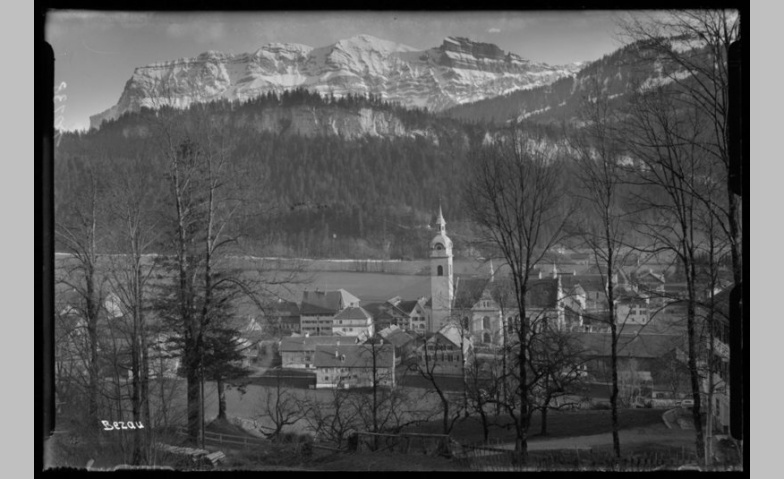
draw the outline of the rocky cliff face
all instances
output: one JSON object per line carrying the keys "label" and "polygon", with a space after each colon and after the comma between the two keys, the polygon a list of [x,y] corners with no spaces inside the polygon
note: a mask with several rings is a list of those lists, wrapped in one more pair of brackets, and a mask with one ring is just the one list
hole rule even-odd
{"label": "rocky cliff face", "polygon": [[253,115],[238,119],[241,124],[249,125],[254,130],[260,132],[271,132],[284,135],[293,134],[309,137],[322,136],[338,136],[350,140],[357,139],[365,136],[378,137],[424,137],[432,141],[438,141],[436,133],[431,130],[423,130],[407,129],[395,115],[389,112],[363,108],[356,112],[334,108],[295,107],[291,108],[267,109]]}
{"label": "rocky cliff face", "polygon": [[[338,136],[348,140],[353,140],[365,137],[378,137],[395,138],[404,137],[415,138],[420,137],[438,145],[440,140],[438,132],[433,127],[419,128],[407,128],[401,120],[392,112],[363,108],[355,111],[334,107],[319,107],[302,106],[282,108],[268,108],[249,113],[232,114],[228,121],[238,128],[242,128],[261,133],[272,133],[285,136],[296,135],[312,138],[319,136]],[[126,137],[147,137],[151,133],[144,123],[132,123],[123,127],[122,134]]]}
{"label": "rocky cliff face", "polygon": [[164,105],[184,107],[194,102],[205,102],[220,99],[245,100],[270,91],[280,92],[297,87],[337,96],[353,93],[381,95],[383,99],[407,106],[425,107],[437,111],[459,104],[550,83],[577,71],[577,66],[553,67],[546,64],[531,62],[511,53],[505,53],[496,45],[473,42],[465,38],[448,37],[441,46],[422,51],[367,35],[359,35],[325,47],[315,48],[303,45],[274,43],[265,46],[253,53],[233,55],[210,51],[195,57],[157,63],[135,69],[133,76],[129,79],[117,104],[106,111],[91,117],[91,127],[99,127],[103,121],[116,118],[125,112]]}

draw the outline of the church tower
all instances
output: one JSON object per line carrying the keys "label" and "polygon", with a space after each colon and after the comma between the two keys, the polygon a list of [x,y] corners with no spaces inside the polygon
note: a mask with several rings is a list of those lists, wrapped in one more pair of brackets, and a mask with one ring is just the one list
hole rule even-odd
{"label": "church tower", "polygon": [[452,242],[446,234],[445,223],[440,205],[437,221],[438,233],[430,242],[431,275],[431,289],[432,305],[430,331],[436,331],[444,324],[451,314],[451,308],[454,296]]}

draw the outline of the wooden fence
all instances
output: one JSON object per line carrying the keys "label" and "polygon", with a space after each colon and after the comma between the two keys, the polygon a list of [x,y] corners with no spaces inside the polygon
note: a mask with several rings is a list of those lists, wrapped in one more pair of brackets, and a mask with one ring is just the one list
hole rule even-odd
{"label": "wooden fence", "polygon": [[[245,436],[240,436],[222,433],[217,433],[209,431],[204,431],[204,441],[213,444],[241,446],[245,448],[257,447],[268,443],[266,441],[260,438],[256,438]],[[184,429],[180,429],[176,432],[182,436],[188,437],[188,432]]]}

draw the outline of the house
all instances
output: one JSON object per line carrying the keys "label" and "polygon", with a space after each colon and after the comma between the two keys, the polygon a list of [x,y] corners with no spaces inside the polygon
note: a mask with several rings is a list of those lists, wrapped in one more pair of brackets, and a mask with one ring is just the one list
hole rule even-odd
{"label": "house", "polygon": [[416,355],[418,364],[421,369],[440,375],[462,375],[464,367],[473,363],[473,346],[470,336],[462,334],[461,328],[452,324],[446,324],[416,349]]}
{"label": "house", "polygon": [[[652,377],[654,390],[672,382],[670,375],[673,365],[682,365],[686,362],[687,341],[683,334],[634,334],[620,333],[617,338],[617,348],[618,372],[622,371],[638,373],[644,371],[649,372]],[[587,373],[595,380],[601,382],[607,382],[611,380],[611,349],[612,335],[607,333],[581,332],[573,332],[573,337],[580,346],[581,354],[586,360]]]}
{"label": "house", "polygon": [[[561,329],[573,329],[583,327],[583,311],[582,306],[583,298],[569,294],[564,294],[560,276],[553,278],[532,279],[527,282],[526,301],[526,315],[532,328],[555,327]],[[510,333],[514,332],[519,324],[519,310],[507,318],[507,327]]]}
{"label": "house", "polygon": [[356,339],[342,336],[311,336],[307,334],[304,336],[298,336],[284,337],[280,342],[278,350],[281,357],[282,368],[310,369],[314,369],[314,354],[317,346],[335,346],[343,342],[344,345],[354,343]]}
{"label": "house", "polygon": [[[712,418],[715,429],[725,434],[729,433],[730,415],[730,350],[729,346],[730,338],[730,295],[733,288],[728,288],[713,297],[713,344],[710,343],[710,336],[706,337],[703,347],[704,355],[700,363],[705,366],[709,365],[712,372],[713,394],[713,403],[711,407]],[[701,385],[703,396],[707,401],[707,393],[711,384],[709,377],[705,373]],[[706,319],[710,311],[701,306],[697,317],[702,324]]]}
{"label": "house", "polygon": [[296,302],[279,299],[269,306],[265,311],[266,323],[276,332],[281,335],[289,335],[300,332],[300,307]]}
{"label": "house", "polygon": [[304,291],[300,305],[300,331],[304,334],[328,336],[333,335],[333,322],[335,315],[344,309],[351,306],[359,306],[360,299],[343,289],[330,291]]}
{"label": "house", "polygon": [[[607,298],[607,285],[606,276],[599,274],[577,274],[574,272],[571,274],[566,274],[561,276],[562,287],[564,295],[569,295],[579,298],[585,310],[594,313],[608,309]],[[617,281],[617,275],[614,275],[614,281]]]}
{"label": "house", "polygon": [[377,337],[381,339],[386,343],[391,344],[395,349],[396,362],[399,364],[402,359],[410,357],[414,353],[415,347],[415,341],[413,337],[405,332],[404,330],[393,325],[378,332]]}
{"label": "house", "polygon": [[364,336],[369,337],[374,334],[374,327],[373,318],[369,312],[360,306],[350,306],[337,313],[334,317],[332,329],[334,335],[339,336]]}
{"label": "house", "polygon": [[377,332],[393,325],[406,330],[410,328],[410,316],[390,301],[384,302],[373,302],[362,306],[372,317],[373,323]]}
{"label": "house", "polygon": [[389,303],[395,306],[409,317],[408,327],[406,329],[417,334],[424,334],[427,329],[428,317],[427,311],[425,306],[427,299],[423,297],[416,300],[401,300],[398,296],[387,301]]}
{"label": "house", "polygon": [[487,278],[464,276],[459,276],[456,281],[456,294],[454,306],[454,313],[460,320],[463,327],[470,335],[476,343],[499,344],[503,342],[503,322],[501,305],[494,298],[493,277]]}
{"label": "house", "polygon": [[615,321],[617,325],[622,325],[626,324],[636,326],[648,325],[650,319],[649,298],[639,294],[631,290],[621,287],[616,290],[617,298],[614,302]]}
{"label": "house", "polygon": [[372,387],[375,379],[377,385],[385,387],[395,387],[395,348],[389,344],[367,344],[339,344],[331,345],[323,344],[316,346],[313,358],[314,367],[316,372],[316,388],[341,388]]}
{"label": "house", "polygon": [[665,286],[666,280],[663,274],[653,272],[652,268],[644,271],[632,273],[631,281],[635,289],[641,294],[646,295],[651,299],[650,303],[652,307],[659,307],[666,303],[665,292]]}

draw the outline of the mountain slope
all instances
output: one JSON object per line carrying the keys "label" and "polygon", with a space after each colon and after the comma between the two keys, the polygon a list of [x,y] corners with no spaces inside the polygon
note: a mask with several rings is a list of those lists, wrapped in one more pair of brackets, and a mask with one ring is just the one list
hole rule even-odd
{"label": "mountain slope", "polygon": [[[231,194],[243,197],[234,213],[231,234],[242,237],[243,244],[257,255],[305,257],[425,258],[432,231],[427,226],[441,203],[456,235],[466,218],[459,206],[467,155],[471,145],[480,142],[484,132],[474,126],[356,96],[332,101],[300,89],[280,95],[267,94],[239,105],[221,101],[182,109],[129,113],[87,133],[64,133],[55,151],[57,199],[63,220],[71,213],[67,206],[76,204],[81,193],[89,188],[84,168],[90,168],[101,181],[111,185],[118,172],[134,164],[147,174],[145,197],[165,211],[171,194],[164,145],[168,134],[176,138],[201,138],[207,130],[227,154],[226,174],[231,176]],[[376,118],[384,118],[402,130],[402,135],[374,124],[375,134],[339,124],[341,119],[352,119],[362,110]],[[119,218],[109,214],[107,231],[120,231]],[[321,130],[333,120],[339,134]],[[155,251],[168,252],[171,244],[155,244]],[[208,123],[213,129],[203,130]]]}
{"label": "mountain slope", "polygon": [[[673,70],[673,66],[652,57],[646,58],[644,46],[637,44],[631,44],[588,64],[573,76],[563,77],[552,83],[491,98],[455,106],[443,112],[444,115],[461,120],[486,122],[498,125],[525,120],[547,123],[574,120],[581,102],[588,93],[590,85],[598,85],[611,101],[620,102],[636,88],[642,88],[669,83],[674,78],[682,79],[686,76],[684,72]],[[681,44],[673,42],[672,48],[682,48]]]}
{"label": "mountain slope", "polygon": [[157,63],[137,68],[126,84],[118,103],[106,111],[91,117],[91,127],[97,128],[106,120],[116,119],[125,112],[166,105],[183,107],[195,102],[204,102],[222,99],[244,101],[268,92],[280,92],[299,87],[326,95],[372,94],[407,107],[423,107],[437,111],[459,104],[499,95],[516,90],[544,85],[577,72],[578,65],[555,67],[526,60],[512,53],[505,53],[496,45],[474,42],[462,37],[447,37],[440,46],[423,51],[366,35],[359,35],[325,47],[313,48],[305,45],[272,43],[254,52],[235,55],[209,51],[195,57]]}

